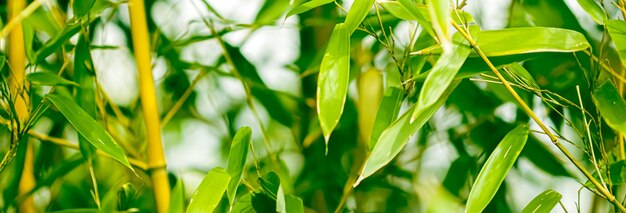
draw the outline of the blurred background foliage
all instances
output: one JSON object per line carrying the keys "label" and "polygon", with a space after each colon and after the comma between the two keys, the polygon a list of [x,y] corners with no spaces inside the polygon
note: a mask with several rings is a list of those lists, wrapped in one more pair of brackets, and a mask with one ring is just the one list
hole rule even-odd
{"label": "blurred background foliage", "polygon": [[[563,195],[562,206],[570,211],[608,211],[613,206],[584,187],[593,188],[518,106],[501,84],[495,83],[481,58],[470,55],[459,72],[472,74],[460,81],[445,103],[409,141],[398,156],[351,191],[350,178],[355,178],[367,153],[371,127],[379,108],[377,99],[397,85],[396,100],[386,111],[396,116],[403,114],[416,102],[423,83],[418,76],[433,67],[436,60],[429,54],[413,56],[408,54],[436,44],[417,22],[396,18],[377,3],[350,38],[350,71],[347,100],[337,126],[325,144],[316,106],[317,74],[334,25],[344,21],[353,1],[317,1],[327,3],[287,18],[287,12],[304,1],[274,0],[145,0],[162,133],[172,194],[171,212],[182,211],[210,169],[230,167],[228,158],[235,133],[243,126],[251,127],[251,145],[232,211],[275,211],[278,191],[301,198],[305,212],[341,211],[360,212],[444,212],[466,203],[472,185],[484,163],[505,135],[519,124],[530,124],[531,133],[520,157],[484,212],[518,212],[537,195],[550,188]],[[34,188],[26,193],[16,190],[27,148],[17,148],[16,158],[0,171],[0,211],[16,211],[24,200],[32,199],[37,212],[66,210],[156,212],[146,160],[146,143],[127,2],[98,0],[86,11],[80,11],[79,0],[47,0],[23,20],[31,115],[41,112],[19,144],[31,144]],[[520,62],[541,91],[515,88],[540,118],[565,141],[565,145],[589,171],[622,173],[623,138],[603,121],[590,92],[609,79],[623,95],[624,68],[604,25],[598,24],[578,3],[587,1],[496,0],[474,1],[457,1],[452,6],[470,13],[483,31],[522,27],[552,27],[572,30],[581,33],[591,45],[590,51],[537,53],[489,57],[498,65]],[[80,136],[58,109],[41,101],[48,92],[78,97],[75,89],[78,56],[90,57],[84,67],[95,77],[95,111],[91,115],[117,142],[133,165],[135,173],[108,157],[96,154],[88,164],[81,157]],[[3,112],[4,125],[0,126],[0,153],[10,153],[14,135],[9,119],[11,113]],[[605,18],[623,19],[618,2],[600,1]],[[625,191],[620,182],[612,184],[611,191],[621,200]],[[224,195],[216,211],[229,211],[229,199]],[[3,23],[7,23],[9,9],[5,0],[0,7]],[[6,64],[1,71],[6,83],[12,68]],[[35,74],[42,72],[61,78],[46,76],[39,83]],[[591,158],[590,149],[596,150],[597,161]],[[580,103],[585,107],[586,118],[579,108]],[[2,45],[6,47],[12,43],[4,39]],[[2,95],[10,93],[4,86]],[[365,102],[370,96],[375,102]],[[589,147],[589,137],[595,142]]]}

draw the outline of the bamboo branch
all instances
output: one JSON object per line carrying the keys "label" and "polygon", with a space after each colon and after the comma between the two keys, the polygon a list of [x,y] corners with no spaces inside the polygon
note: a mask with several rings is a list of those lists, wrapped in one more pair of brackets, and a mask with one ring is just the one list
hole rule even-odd
{"label": "bamboo branch", "polygon": [[607,200],[612,203],[622,212],[626,212],[626,208],[601,184],[587,171],[579,161],[575,159],[571,153],[561,144],[559,140],[538,117],[526,103],[521,98],[501,74],[482,51],[477,44],[466,31],[462,28],[454,21],[452,21],[453,27],[469,42],[472,47],[483,60],[502,83],[507,90],[520,105],[525,112],[531,117],[546,134],[557,147],[590,181]]}
{"label": "bamboo branch", "polygon": [[166,162],[163,150],[157,101],[151,63],[151,50],[149,40],[150,39],[147,25],[144,2],[143,0],[128,0],[131,25],[131,29],[134,52],[140,79],[140,95],[148,141],[147,148],[148,165],[152,169],[151,174],[152,183],[158,212],[163,213],[168,212],[170,199],[170,188],[166,166]]}

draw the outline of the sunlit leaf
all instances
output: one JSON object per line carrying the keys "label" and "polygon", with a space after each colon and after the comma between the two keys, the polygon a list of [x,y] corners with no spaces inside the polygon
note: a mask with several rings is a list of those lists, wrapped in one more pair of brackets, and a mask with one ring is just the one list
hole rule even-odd
{"label": "sunlit leaf", "polygon": [[398,116],[402,102],[404,94],[402,89],[397,87],[388,87],[385,92],[378,109],[372,130],[371,137],[369,142],[369,146],[370,150],[373,149],[381,134]]}
{"label": "sunlit leaf", "polygon": [[288,194],[284,194],[284,190],[280,187],[277,198],[277,206],[276,212],[285,213],[303,213],[304,211],[303,203],[301,199],[293,195]]}
{"label": "sunlit leaf", "polygon": [[185,212],[184,208],[185,208],[184,188],[184,184],[183,183],[181,178],[177,179],[176,183],[173,189],[172,190],[170,198],[170,204],[169,213],[181,213]]}
{"label": "sunlit leaf", "polygon": [[49,72],[41,71],[43,72],[37,72],[29,73],[26,77],[26,78],[31,84],[38,85],[52,86],[61,85],[71,85],[78,86],[78,84],[72,81],[63,78],[53,73]]}
{"label": "sunlit leaf", "polygon": [[342,114],[346,98],[349,79],[350,53],[349,34],[344,24],[337,24],[334,29],[329,42],[321,64],[318,76],[317,93],[317,109],[321,127],[326,143],[328,143],[330,135],[337,125]]}
{"label": "sunlit leaf", "polygon": [[[411,123],[424,111],[428,111],[438,100],[450,84],[468,56],[471,50],[469,43],[459,32],[453,36],[453,47],[448,51],[443,53],[429,73],[420,92],[417,103],[416,102],[417,107],[411,117]],[[480,29],[476,26],[471,26],[469,29],[473,38],[476,39]]]}
{"label": "sunlit leaf", "polygon": [[[80,106],[91,118],[96,119],[97,114],[97,110],[95,96],[96,96],[95,73],[88,42],[85,37],[85,34],[81,33],[78,40],[74,56],[74,66],[73,79],[80,85],[76,90],[76,97],[75,95],[76,104]],[[81,136],[79,140],[80,151],[85,159],[89,158],[95,153],[95,149],[93,147],[89,146],[85,138]]]}
{"label": "sunlit leaf", "polygon": [[[547,52],[574,52],[583,50],[589,48],[590,45],[583,34],[572,30],[556,28],[540,27],[525,27],[521,28],[511,28],[500,30],[481,31],[478,36],[477,44],[485,54],[490,57],[497,56],[504,56],[520,54]],[[441,47],[435,46],[427,48],[419,52],[423,54],[442,54]],[[477,57],[477,54],[472,54],[471,56]]]}
{"label": "sunlit leaf", "polygon": [[350,35],[356,30],[363,20],[366,17],[375,1],[376,0],[358,0],[354,1],[347,15],[344,23],[345,25],[345,29],[349,37],[349,35]]}
{"label": "sunlit leaf", "polygon": [[45,96],[67,119],[72,126],[90,143],[96,148],[102,151],[125,166],[134,171],[129,163],[124,151],[116,142],[108,132],[72,100],[64,96],[55,94],[50,94]]}
{"label": "sunlit leaf", "polygon": [[[402,1],[381,1],[377,3],[379,4],[388,12],[394,16],[400,19],[407,20],[412,20],[419,21],[418,17],[417,17],[400,3]],[[455,10],[449,9],[450,13],[450,18],[458,23],[470,23],[474,22],[474,18],[471,14],[461,10]],[[423,21],[431,22],[432,20],[426,5],[416,5],[413,10],[413,12],[419,14]]]}
{"label": "sunlit leaf", "polygon": [[608,125],[616,131],[620,132],[622,135],[626,135],[626,103],[612,82],[606,81],[596,88],[592,94],[593,100],[595,104],[598,108],[602,116]]}
{"label": "sunlit leaf", "polygon": [[382,133],[365,162],[365,164],[361,172],[359,177],[354,185],[355,187],[364,179],[370,176],[387,164],[397,155],[408,142],[412,135],[424,125],[432,116],[436,111],[446,100],[456,86],[458,85],[459,81],[454,81],[449,87],[444,94],[442,94],[435,104],[425,110],[416,118],[414,122],[410,122],[410,118],[413,111],[416,110],[417,105],[415,105],[409,109],[386,129]]}
{"label": "sunlit leaf", "polygon": [[555,191],[551,190],[547,190],[535,197],[522,211],[522,213],[547,213],[551,212],[554,207],[558,204],[562,197],[562,195]]}
{"label": "sunlit leaf", "polygon": [[605,22],[609,34],[611,38],[619,56],[622,63],[622,65],[626,65],[626,22],[619,20],[608,20]]}
{"label": "sunlit leaf", "polygon": [[577,1],[580,5],[591,17],[595,22],[601,25],[604,25],[604,21],[607,19],[604,11],[600,5],[594,0],[577,0]]}
{"label": "sunlit leaf", "polygon": [[219,203],[228,186],[229,180],[231,179],[227,172],[223,168],[217,167],[208,172],[194,193],[191,199],[188,207],[186,213],[196,213],[213,212]]}
{"label": "sunlit leaf", "polygon": [[474,182],[468,198],[466,212],[474,213],[475,212],[482,212],[494,196],[495,195],[510,169],[523,149],[529,134],[529,127],[526,125],[520,125],[508,133],[502,140],[488,158]]}
{"label": "sunlit leaf", "polygon": [[450,21],[450,15],[449,11],[450,5],[450,0],[426,0],[427,4],[428,11],[432,21],[432,25],[439,42],[443,48],[445,53],[445,50],[451,48],[450,43],[449,27]]}
{"label": "sunlit leaf", "polygon": [[329,3],[334,2],[334,0],[311,0],[298,5],[289,10],[289,11],[286,16],[287,18],[291,16],[300,14],[308,11],[315,8]]}
{"label": "sunlit leaf", "polygon": [[71,24],[66,26],[60,33],[56,35],[45,43],[43,47],[36,52],[37,63],[38,62],[44,61],[46,57],[58,50],[59,50],[61,46],[73,36],[80,31],[81,27],[79,23],[74,23],[76,24]]}
{"label": "sunlit leaf", "polygon": [[240,182],[241,177],[247,157],[248,149],[251,139],[251,135],[252,133],[250,127],[241,127],[235,135],[231,145],[228,161],[228,165],[227,170],[231,178],[228,187],[227,192],[227,196],[229,200],[230,206],[234,205],[235,196]]}

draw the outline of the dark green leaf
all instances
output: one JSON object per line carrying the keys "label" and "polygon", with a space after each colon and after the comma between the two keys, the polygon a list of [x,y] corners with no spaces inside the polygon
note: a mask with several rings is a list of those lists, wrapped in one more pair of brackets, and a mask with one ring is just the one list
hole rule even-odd
{"label": "dark green leaf", "polygon": [[43,72],[37,72],[29,73],[26,77],[26,78],[31,84],[36,85],[54,86],[59,85],[71,85],[78,86],[78,84],[72,81],[63,78],[53,73],[49,72],[41,71]]}
{"label": "dark green leaf", "polygon": [[77,23],[71,24],[66,26],[60,33],[56,35],[45,43],[43,47],[36,52],[37,62],[42,62],[47,57],[51,54],[60,49],[61,46],[73,36],[80,31],[81,25]]}
{"label": "dark green leaf", "polygon": [[91,9],[96,1],[97,0],[74,0],[73,3],[72,8],[74,13],[77,17],[81,17],[87,14]]}
{"label": "dark green leaf", "polygon": [[529,127],[526,125],[520,125],[508,133],[488,158],[481,170],[474,183],[470,192],[468,199],[466,212],[481,212],[487,206],[498,190],[510,169],[523,149],[529,134]]}
{"label": "dark green leaf", "polygon": [[65,116],[72,126],[96,148],[102,151],[130,169],[134,171],[128,161],[123,149],[118,145],[108,132],[72,100],[64,96],[54,94],[50,94],[45,97]]}
{"label": "dark green leaf", "polygon": [[594,91],[592,95],[594,103],[598,108],[603,118],[610,127],[616,131],[621,133],[622,135],[626,135],[626,103],[612,82],[606,81],[597,88]]}

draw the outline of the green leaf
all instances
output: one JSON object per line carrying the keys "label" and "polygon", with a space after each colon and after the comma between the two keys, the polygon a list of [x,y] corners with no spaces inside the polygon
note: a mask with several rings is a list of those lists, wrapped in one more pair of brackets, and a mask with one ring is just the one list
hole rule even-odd
{"label": "green leaf", "polygon": [[81,17],[89,13],[90,9],[93,7],[96,0],[74,0],[73,3],[72,8],[74,13],[77,17]]}
{"label": "green leaf", "polygon": [[291,16],[303,13],[315,8],[329,3],[334,2],[334,0],[311,0],[298,5],[289,10],[286,16],[286,18],[290,17]]}
{"label": "green leaf", "polygon": [[591,17],[595,22],[601,25],[604,25],[605,20],[607,19],[604,10],[597,4],[595,0],[577,0],[577,1],[580,5]]}
{"label": "green leaf", "polygon": [[359,177],[353,186],[355,187],[364,179],[370,176],[393,160],[396,156],[408,142],[411,136],[425,124],[434,114],[437,110],[446,100],[460,81],[454,81],[449,87],[444,94],[442,94],[435,104],[425,110],[416,118],[414,122],[410,122],[411,113],[416,109],[417,105],[413,105],[410,109],[383,131],[380,137],[376,143],[372,151],[366,160]]}
{"label": "green leaf", "polygon": [[46,57],[58,50],[59,50],[61,46],[73,36],[80,31],[81,27],[80,23],[73,23],[75,24],[70,24],[65,27],[60,33],[56,35],[45,43],[42,48],[39,49],[36,53],[36,58],[38,63],[44,61]]}
{"label": "green leaf", "polygon": [[231,145],[228,161],[228,165],[227,169],[229,174],[231,178],[228,187],[227,192],[227,196],[229,200],[229,205],[233,207],[238,185],[239,185],[241,177],[247,157],[248,149],[251,139],[251,127],[241,127],[235,135]]}
{"label": "green leaf", "polygon": [[504,70],[508,73],[520,84],[536,89],[540,89],[537,82],[536,81],[530,73],[523,67],[518,63],[514,63],[504,66]]}
{"label": "green leaf", "polygon": [[449,27],[450,21],[450,15],[449,11],[450,5],[450,0],[426,0],[427,4],[428,11],[432,21],[432,25],[435,33],[437,36],[439,44],[440,43],[444,50],[449,50],[451,48],[450,43]]}
{"label": "green leaf", "polygon": [[349,34],[344,24],[337,24],[333,31],[325,53],[321,63],[318,76],[317,93],[317,106],[318,116],[324,137],[327,144],[331,134],[338,123],[343,111],[346,98],[349,79],[350,53]]}
{"label": "green leaf", "polygon": [[626,103],[617,90],[613,83],[609,81],[606,81],[596,88],[592,94],[593,101],[598,108],[603,118],[610,127],[616,131],[621,133],[622,135],[626,135]]}
{"label": "green leaf", "polygon": [[535,197],[522,211],[522,213],[549,213],[558,203],[561,199],[562,195],[555,191],[551,190],[547,190]]}
{"label": "green leaf", "polygon": [[33,50],[33,43],[35,34],[35,30],[33,25],[32,23],[28,21],[24,21],[22,24],[24,42],[24,46],[27,58],[31,63],[35,63],[36,62],[36,58],[35,54]]}
{"label": "green leaf", "polygon": [[400,88],[396,87],[388,87],[382,99],[377,112],[372,131],[371,138],[369,144],[370,151],[374,148],[379,138],[382,133],[398,116],[404,95],[404,91]]}
{"label": "green leaf", "polygon": [[196,190],[191,199],[188,207],[186,213],[206,212],[213,212],[219,203],[225,192],[227,188],[230,179],[231,179],[227,172],[223,168],[217,167],[208,172]]}
{"label": "green leaf", "polygon": [[375,1],[373,0],[355,0],[352,5],[347,15],[344,23],[345,25],[345,29],[349,37],[353,32],[354,32],[365,18],[369,12],[373,5]]}
{"label": "green leaf", "polygon": [[[520,28],[511,28],[500,30],[481,31],[478,36],[477,44],[488,57],[545,52],[574,52],[583,50],[591,47],[584,35],[578,32],[571,30],[557,28],[539,27],[524,27]],[[418,51],[422,54],[442,54],[441,47],[434,46]],[[478,57],[474,52],[471,56]]]}
{"label": "green leaf", "polygon": [[423,13],[419,11],[416,5],[413,1],[409,0],[398,0],[398,1],[405,10],[412,15],[428,34],[434,37],[435,35],[434,30],[428,19],[430,16],[426,14],[428,14],[428,10],[429,9],[425,8],[426,13]]}
{"label": "green leaf", "polygon": [[508,133],[488,158],[478,175],[471,189],[468,199],[466,212],[472,213],[484,211],[483,210],[495,195],[510,169],[523,149],[529,134],[529,127],[526,125],[520,125]]}
{"label": "green leaf", "polygon": [[615,46],[623,66],[626,65],[626,22],[619,20],[606,20],[605,24],[608,30],[608,32]]}
{"label": "green leaf", "polygon": [[266,0],[256,16],[255,23],[262,24],[272,24],[276,19],[280,18],[283,13],[288,6],[290,1],[288,0]]}
{"label": "green leaf", "polygon": [[[431,27],[432,18],[429,14],[428,6],[424,5],[416,5],[410,10],[406,8],[401,2],[403,1],[381,1],[377,3],[380,5],[388,12],[392,15],[400,19],[406,20],[410,20],[421,21],[429,23],[429,27]],[[469,23],[474,22],[474,18],[471,14],[461,10],[456,10],[450,9],[450,15],[451,19],[458,23]],[[419,17],[413,14],[419,14]]]}
{"label": "green leaf", "polygon": [[278,192],[276,210],[276,212],[285,213],[302,213],[304,212],[303,201],[299,198],[293,195],[287,194],[285,195],[283,190],[281,186]]}
{"label": "green leaf", "polygon": [[[76,90],[76,94],[75,96],[76,104],[80,106],[91,118],[96,119],[97,113],[97,109],[95,97],[96,97],[95,74],[94,67],[88,42],[85,37],[89,35],[81,33],[78,40],[74,56],[74,66],[73,79],[80,85]],[[84,137],[79,137],[79,142],[80,150],[86,160],[87,159],[94,155],[96,150],[88,144]]]}
{"label": "green leaf", "polygon": [[169,213],[181,213],[185,212],[184,209],[184,200],[185,202],[184,194],[184,183],[183,185],[182,179],[178,178],[176,182],[176,184],[172,190],[172,191],[170,199],[170,204]]}
{"label": "green leaf", "polygon": [[96,148],[102,151],[134,172],[134,171],[128,161],[123,149],[119,147],[119,146],[107,131],[73,101],[67,97],[55,94],[49,94],[45,96],[67,119],[72,126]]}
{"label": "green leaf", "polygon": [[383,86],[384,82],[382,73],[376,69],[371,69],[360,74],[357,83],[357,90],[359,99],[357,103],[357,111],[360,116],[357,117],[360,138],[368,145],[371,141],[371,136],[376,117],[367,115],[373,115],[379,111],[379,107],[383,94],[384,87]]}
{"label": "green leaf", "polygon": [[26,78],[31,84],[36,85],[54,86],[59,85],[71,85],[78,86],[78,84],[72,81],[63,78],[53,73],[49,72],[41,71],[42,72],[37,72],[29,73],[26,77]]}
{"label": "green leaf", "polygon": [[[453,45],[449,51],[443,53],[429,73],[420,92],[417,103],[416,102],[417,107],[410,118],[412,123],[424,110],[428,111],[433,106],[434,106],[453,80],[456,74],[459,70],[468,56],[471,50],[469,43],[459,32],[453,36]],[[480,30],[478,26],[470,26],[469,31],[473,38],[476,39]]]}

